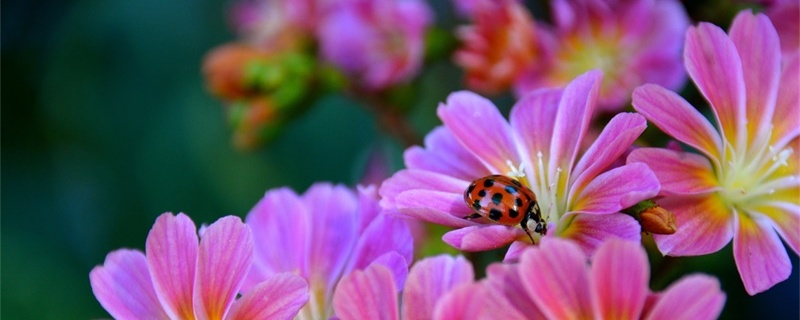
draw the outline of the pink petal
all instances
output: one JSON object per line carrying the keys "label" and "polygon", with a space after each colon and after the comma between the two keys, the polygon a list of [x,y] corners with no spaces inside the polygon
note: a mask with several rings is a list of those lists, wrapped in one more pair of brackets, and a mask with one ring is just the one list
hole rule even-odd
{"label": "pink petal", "polygon": [[464,180],[470,180],[491,174],[484,164],[459,142],[450,130],[443,126],[433,129],[425,138],[425,149],[415,146],[410,148],[405,151],[404,156],[406,167],[410,169],[421,169],[434,172]]}
{"label": "pink petal", "polygon": [[[540,151],[544,156],[549,155],[551,142],[556,115],[563,90],[559,89],[540,89],[524,96],[515,104],[510,113],[510,123],[513,131],[517,139],[528,152],[522,152],[522,157],[531,156],[536,156]],[[525,159],[527,163],[525,167],[531,175],[545,174],[538,172],[538,166],[532,165],[532,161],[537,161],[537,159]]]}
{"label": "pink petal", "polygon": [[718,132],[704,116],[681,97],[675,93],[657,85],[647,84],[635,89],[633,93],[633,105],[637,112],[642,114],[667,134],[682,142],[699,150],[716,161],[721,158],[722,142]]}
{"label": "pink petal", "polygon": [[[518,319],[522,320],[527,318],[512,308],[510,310],[506,301],[501,297],[491,296],[484,284],[485,283],[466,283],[457,287],[442,297],[437,304],[432,319],[441,320],[502,319]],[[430,319],[429,316],[423,319]]]}
{"label": "pink petal", "polygon": [[639,202],[656,196],[660,189],[660,185],[654,173],[644,163],[631,163],[603,173],[592,180],[578,195],[573,198],[574,191],[570,192],[572,204],[571,211],[576,212],[598,214],[613,213],[634,205]]}
{"label": "pink petal", "polygon": [[[792,140],[800,135],[800,107],[800,90],[796,89],[800,87],[800,54],[796,54],[790,59],[786,63],[784,67],[780,82],[775,111],[772,121],[774,125],[772,143],[773,147],[778,149],[782,148]],[[800,150],[795,151],[800,153]]]}
{"label": "pink petal", "polygon": [[447,103],[439,106],[436,112],[447,128],[452,131],[458,141],[479,158],[493,172],[508,172],[506,161],[511,161],[515,163],[520,163],[509,125],[492,102],[476,94],[466,91],[452,93],[448,96]]}
{"label": "pink petal", "polygon": [[569,225],[561,232],[560,237],[571,239],[583,249],[585,253],[590,254],[596,250],[602,243],[612,238],[618,238],[633,241],[640,241],[641,237],[641,228],[639,223],[632,217],[628,215],[620,213],[595,215],[591,214],[572,214],[562,217],[562,221],[571,221]]}
{"label": "pink petal", "polygon": [[504,263],[511,263],[518,262],[519,259],[524,250],[530,247],[531,244],[527,242],[518,240],[513,242],[512,243],[507,250],[503,260]]}
{"label": "pink petal", "polygon": [[653,237],[659,249],[664,255],[679,256],[691,256],[709,254],[720,250],[730,241],[733,235],[733,223],[731,213],[715,193],[704,196],[694,197],[685,197],[679,196],[662,198],[658,201],[659,205],[672,212],[675,216],[678,229],[674,235],[662,235],[654,234]]}
{"label": "pink petal", "polygon": [[596,317],[606,319],[630,319],[639,318],[645,303],[646,298],[649,292],[649,265],[646,253],[642,247],[636,242],[613,239],[602,244],[592,258],[592,267],[590,279],[593,291],[593,303]]}
{"label": "pink petal", "polygon": [[95,267],[90,273],[90,280],[93,293],[102,306],[114,319],[168,319],[167,315],[162,308],[153,287],[144,254],[135,250],[121,249],[112,252],[107,255],[103,265]]}
{"label": "pink petal", "polygon": [[[345,269],[344,274],[353,269],[364,269],[371,263],[381,256],[388,253],[395,253],[400,256],[405,264],[402,268],[407,269],[409,264],[413,259],[413,239],[410,231],[405,221],[398,217],[390,216],[384,213],[380,213],[359,237],[356,245],[349,259],[349,265]],[[405,280],[399,279],[395,276],[395,280]],[[403,287],[398,285],[399,289]]]}
{"label": "pink petal", "polygon": [[201,239],[199,247],[196,280],[194,290],[194,306],[195,316],[199,319],[223,319],[238,292],[250,268],[253,256],[253,240],[248,227],[236,216],[225,216],[209,226]]}
{"label": "pink petal", "polygon": [[[485,285],[489,296],[494,297],[492,300],[503,304],[494,308],[494,310],[502,310],[510,314],[506,319],[514,319],[519,317],[515,314],[519,314],[526,319],[544,319],[545,317],[527,293],[524,285],[520,280],[518,264],[502,263],[496,263],[489,266],[486,271],[487,277],[485,281]],[[530,248],[529,244],[526,248]]]}
{"label": "pink petal", "polygon": [[164,213],[158,217],[147,237],[146,246],[146,255],[148,265],[155,290],[162,305],[171,318],[193,318],[193,292],[198,251],[198,238],[195,225],[189,217],[182,213],[175,216],[170,213]]}
{"label": "pink petal", "polygon": [[309,298],[308,285],[304,279],[296,275],[289,273],[279,273],[268,277],[265,281],[260,283],[246,293],[234,303],[227,319],[237,320],[280,319],[291,319],[295,317],[301,308],[305,305]]}
{"label": "pink petal", "polygon": [[609,122],[597,138],[583,155],[573,170],[573,177],[574,181],[573,185],[584,186],[601,172],[609,167],[609,165],[623,155],[644,130],[647,126],[645,118],[640,115],[633,113],[620,113],[609,121]]}
{"label": "pink petal", "polygon": [[403,302],[402,311],[404,318],[408,320],[425,319],[431,319],[438,300],[448,292],[460,284],[471,283],[475,277],[471,264],[461,256],[455,257],[440,255],[419,260],[410,270],[403,294]]}
{"label": "pink petal", "polygon": [[[254,242],[254,261],[242,291],[249,291],[250,288],[263,281],[273,274],[279,272],[295,272],[302,276],[307,275],[306,259],[309,234],[309,213],[305,203],[295,192],[288,188],[279,188],[268,191],[265,195],[250,211],[245,220],[252,231]],[[276,242],[282,244],[277,246]]]}
{"label": "pink petal", "polygon": [[565,240],[557,239],[548,237],[539,247],[535,247],[523,253],[519,266],[521,272],[519,272],[520,278],[529,295],[546,317],[550,319],[587,319],[592,317],[591,292],[589,285],[589,275],[586,255],[581,250],[578,246]]}
{"label": "pink petal", "polygon": [[[359,224],[358,232],[363,233],[366,228],[372,223],[382,210],[379,202],[381,198],[376,185],[370,185],[368,186],[356,185],[357,192],[358,206],[359,216],[358,214]],[[388,177],[388,176],[381,179],[380,183]]]}
{"label": "pink petal", "polygon": [[631,152],[627,159],[627,163],[644,163],[653,171],[661,185],[661,195],[698,195],[710,193],[720,189],[711,164],[705,157],[692,153],[676,151],[658,148],[639,148]]}
{"label": "pink petal", "polygon": [[787,244],[796,254],[800,254],[800,204],[794,203],[779,202],[777,203],[770,203],[771,207],[770,210],[764,210],[763,214],[767,215],[771,220],[772,225]]}
{"label": "pink petal", "polygon": [[768,18],[762,14],[755,15],[749,11],[743,11],[736,16],[731,25],[730,32],[730,37],[736,47],[741,58],[742,68],[746,73],[744,77],[748,132],[753,135],[765,135],[765,137],[750,137],[750,141],[765,141],[769,134],[776,99],[781,71],[781,54],[780,41],[774,27]]}
{"label": "pink petal", "polygon": [[[391,271],[395,282],[396,287],[400,291],[404,286],[409,270],[409,265],[412,260],[405,258],[396,252],[392,251],[383,254],[374,259],[370,264],[379,264],[385,267]],[[348,269],[345,274],[351,272]]]}
{"label": "pink petal", "polygon": [[344,320],[353,319],[398,319],[397,290],[394,284],[391,271],[381,265],[375,264],[363,271],[357,270],[343,277],[337,285],[333,299],[333,306],[337,317]]}
{"label": "pink petal", "polygon": [[736,221],[736,228],[737,232],[734,236],[733,252],[737,267],[747,292],[752,295],[765,291],[780,282],[787,279],[791,272],[792,266],[787,253],[780,239],[772,228],[769,222],[742,214],[738,214]]}
{"label": "pink petal", "polygon": [[[731,142],[744,143],[746,139],[745,85],[741,61],[735,45],[722,29],[712,24],[702,22],[696,27],[691,27],[687,33],[686,45],[684,55],[687,71],[704,97],[709,101],[727,140]],[[736,150],[743,151],[740,146],[735,146]]]}
{"label": "pink petal", "polygon": [[549,161],[550,181],[557,181],[555,168],[561,167],[569,176],[571,170],[565,170],[573,167],[575,158],[581,146],[581,142],[586,132],[594,111],[601,84],[602,73],[598,71],[590,71],[576,78],[566,86],[560,101],[553,131]]}
{"label": "pink petal", "polygon": [[719,282],[717,279],[704,275],[696,274],[684,277],[671,285],[661,294],[657,297],[655,303],[647,314],[646,319],[650,320],[695,319],[699,320],[710,319],[717,319],[723,308],[726,298],[725,294],[721,291]]}
{"label": "pink petal", "polygon": [[435,172],[417,169],[405,169],[398,172],[384,182],[381,186],[380,193],[382,197],[381,204],[384,208],[392,208],[396,207],[395,198],[401,193],[408,190],[425,190],[444,191],[454,193],[463,194],[472,180],[479,177],[475,177],[468,180],[461,180],[448,175]]}
{"label": "pink petal", "polygon": [[527,237],[522,229],[503,225],[479,225],[462,228],[447,232],[442,238],[443,241],[460,250],[465,251],[483,251],[497,249],[507,245],[515,240]]}
{"label": "pink petal", "polygon": [[474,212],[464,202],[462,193],[443,192],[427,190],[409,190],[398,195],[395,199],[398,211],[407,216],[421,220],[452,227],[460,227],[476,225],[476,222],[463,218],[472,214]]}

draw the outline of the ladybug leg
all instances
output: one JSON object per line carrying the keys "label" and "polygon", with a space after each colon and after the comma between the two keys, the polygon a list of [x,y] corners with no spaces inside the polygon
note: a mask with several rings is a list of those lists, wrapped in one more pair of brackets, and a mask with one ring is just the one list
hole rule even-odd
{"label": "ladybug leg", "polygon": [[468,220],[480,218],[483,216],[478,213],[473,213],[473,214],[466,216],[463,217],[463,218]]}

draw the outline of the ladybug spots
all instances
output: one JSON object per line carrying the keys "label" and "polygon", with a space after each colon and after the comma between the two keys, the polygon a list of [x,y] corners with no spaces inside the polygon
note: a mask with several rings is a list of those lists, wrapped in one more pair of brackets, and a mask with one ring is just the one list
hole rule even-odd
{"label": "ladybug spots", "polygon": [[475,187],[475,185],[474,184],[470,184],[470,185],[467,190],[467,193],[472,193]]}
{"label": "ladybug spots", "polygon": [[522,184],[518,181],[514,179],[511,179],[511,183],[518,187],[522,187]]}
{"label": "ladybug spots", "polygon": [[480,210],[482,207],[479,199],[475,199],[472,204],[472,208],[475,210]]}
{"label": "ladybug spots", "polygon": [[505,186],[505,188],[504,188],[506,192],[513,196],[517,194],[518,193],[518,189],[512,186]]}
{"label": "ladybug spots", "polygon": [[500,193],[495,193],[492,197],[492,202],[496,205],[500,205],[502,201],[503,197],[504,196]]}
{"label": "ladybug spots", "polygon": [[508,211],[511,218],[517,218],[519,216],[519,212],[518,211],[513,209],[509,209]]}
{"label": "ladybug spots", "polygon": [[486,179],[483,181],[483,185],[485,188],[489,188],[493,186],[495,181],[494,179]]}
{"label": "ladybug spots", "polygon": [[496,209],[491,209],[489,212],[489,218],[495,221],[500,220],[501,217],[502,219],[502,213],[500,210]]}
{"label": "ladybug spots", "polygon": [[515,200],[517,207],[522,207],[523,205],[523,201],[522,199],[518,197],[518,198],[515,199]]}
{"label": "ladybug spots", "polygon": [[486,190],[482,190],[484,189],[480,190],[478,193],[478,196],[481,197],[481,198],[486,196]]}

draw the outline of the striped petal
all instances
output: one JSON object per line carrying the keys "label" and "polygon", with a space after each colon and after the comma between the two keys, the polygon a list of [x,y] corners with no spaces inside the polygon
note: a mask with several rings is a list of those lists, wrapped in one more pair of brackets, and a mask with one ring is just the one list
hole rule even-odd
{"label": "striped petal", "polygon": [[665,255],[678,256],[689,256],[709,254],[718,251],[728,244],[733,236],[733,222],[732,214],[715,193],[703,196],[693,197],[667,197],[658,201],[659,205],[673,213],[676,217],[677,231],[671,235],[662,235],[654,234],[653,237],[660,251]]}
{"label": "striped petal", "polygon": [[305,305],[309,298],[308,285],[304,279],[296,275],[289,273],[279,273],[268,277],[265,281],[260,283],[247,292],[233,304],[229,315],[227,319],[237,320],[282,319],[291,319],[295,317],[301,308]]}
{"label": "striped petal", "polygon": [[309,246],[306,252],[308,256],[309,282],[324,284],[328,294],[330,294],[356,242],[356,231],[358,227],[357,200],[353,192],[344,186],[324,183],[318,183],[311,186],[302,197],[303,201],[310,207],[313,222],[310,226],[311,233]]}
{"label": "striped petal", "polygon": [[663,293],[659,295],[655,302],[650,309],[646,311],[646,319],[653,320],[690,319],[705,320],[717,319],[723,308],[726,298],[725,294],[721,290],[719,281],[717,279],[704,275],[695,274],[684,277],[669,286]]}
{"label": "striped petal", "polygon": [[[486,287],[490,297],[503,297],[501,298],[491,299],[506,305],[498,306],[495,310],[502,308],[509,316],[503,319],[543,319],[545,318],[530,296],[527,293],[524,285],[520,280],[518,263],[495,263],[488,266],[486,271],[487,275],[485,282]],[[529,245],[524,248],[532,248]]]}
{"label": "striped petal", "polygon": [[800,254],[800,204],[796,203],[782,202],[775,202],[761,208],[759,213],[768,216],[771,220],[772,225],[788,245],[796,254]]}
{"label": "striped petal", "polygon": [[385,208],[396,208],[396,198],[399,194],[409,190],[421,190],[442,191],[454,193],[463,193],[466,189],[472,179],[479,178],[478,176],[474,177],[469,180],[463,180],[444,174],[431,171],[416,169],[405,169],[396,173],[382,184],[380,190],[381,198],[381,206]]}
{"label": "striped petal", "polygon": [[598,215],[590,214],[572,214],[564,216],[561,221],[569,221],[569,225],[560,232],[559,237],[571,239],[583,249],[585,253],[590,254],[594,252],[600,245],[609,239],[614,238],[619,238],[631,241],[640,241],[641,237],[641,227],[638,221],[626,214],[619,213]]}
{"label": "striped petal", "polygon": [[592,284],[593,304],[596,319],[632,319],[639,318],[645,303],[646,298],[649,292],[649,265],[646,253],[638,242],[613,239],[608,241],[599,248],[592,257],[592,264],[590,280]]}
{"label": "striped petal", "polygon": [[457,140],[476,156],[493,172],[503,173],[508,171],[506,162],[510,160],[514,163],[520,163],[509,125],[492,102],[472,92],[462,91],[449,94],[446,104],[440,105],[436,112],[448,129],[453,133]]}
{"label": "striped petal", "polygon": [[497,249],[507,245],[515,240],[521,239],[527,237],[522,229],[503,225],[480,225],[461,228],[447,232],[442,238],[443,241],[460,250],[465,251],[483,251]]}
{"label": "striped petal", "polygon": [[472,282],[474,278],[474,272],[471,264],[461,256],[455,257],[441,255],[420,260],[411,268],[403,295],[403,302],[402,311],[404,318],[408,320],[429,319],[433,316],[438,300],[458,285]]}
{"label": "striped petal", "polygon": [[586,255],[581,250],[578,246],[565,240],[547,238],[541,245],[523,253],[519,264],[520,270],[533,270],[537,272],[519,272],[520,278],[530,296],[545,316],[550,319],[590,319],[593,315],[589,282],[589,275]]}
{"label": "striped petal", "polygon": [[733,251],[737,267],[747,292],[752,295],[765,291],[780,282],[787,279],[791,272],[792,266],[787,253],[782,243],[770,224],[762,219],[752,217],[745,214],[738,214],[736,220],[736,233],[734,237]]}
{"label": "striped petal", "polygon": [[622,156],[645,129],[647,127],[646,120],[643,116],[633,113],[620,113],[610,120],[598,137],[583,155],[573,170],[573,185],[582,188],[612,163]]}
{"label": "striped petal", "polygon": [[197,266],[197,275],[194,290],[194,308],[195,316],[199,319],[223,319],[239,291],[252,262],[253,256],[253,239],[248,228],[238,217],[228,216],[219,219],[207,228],[200,241]]}
{"label": "striped petal", "polygon": [[627,159],[628,164],[640,162],[646,164],[654,173],[661,185],[660,195],[699,195],[706,194],[720,189],[711,164],[705,157],[696,154],[657,148],[639,148],[631,152]]}
{"label": "striped petal", "polygon": [[390,270],[380,264],[374,264],[364,270],[356,270],[341,279],[336,288],[333,299],[333,305],[337,318],[344,320],[374,319],[381,320],[398,319],[397,290]]}
{"label": "striped petal", "polygon": [[409,190],[398,195],[395,199],[398,211],[407,216],[425,221],[452,227],[462,227],[475,225],[477,223],[463,218],[470,215],[474,212],[464,202],[462,193],[445,192],[426,190]]}
{"label": "striped petal", "polygon": [[[268,191],[264,196],[250,211],[245,219],[252,232],[254,243],[254,261],[242,291],[248,291],[252,287],[265,280],[272,275],[279,272],[294,272],[302,276],[307,276],[306,258],[306,251],[310,231],[308,209],[303,201],[295,192],[288,188],[279,188]],[[281,246],[275,246],[278,242]]]}
{"label": "striped petal", "polygon": [[93,293],[105,310],[115,319],[168,319],[167,315],[162,308],[155,292],[147,266],[147,261],[144,254],[136,250],[122,249],[111,252],[107,255],[103,265],[95,267],[90,273],[90,280]]}
{"label": "striped petal", "polygon": [[147,238],[146,245],[146,256],[154,287],[162,305],[171,318],[194,318],[193,307],[193,293],[198,251],[198,238],[195,225],[189,217],[182,213],[175,216],[170,213],[165,213],[157,218]]}
{"label": "striped petal", "polygon": [[731,25],[729,33],[741,59],[742,68],[746,73],[744,78],[745,88],[747,127],[749,134],[750,142],[758,141],[763,143],[769,136],[776,98],[781,71],[781,54],[780,41],[774,27],[767,16],[760,14],[755,15],[749,11],[743,11],[737,15]]}
{"label": "striped petal", "polygon": [[538,166],[533,165],[532,161],[537,161],[528,157],[535,157],[540,151],[544,157],[549,157],[554,125],[559,103],[563,90],[559,89],[541,89],[524,96],[515,104],[510,113],[510,123],[513,131],[523,150],[520,150],[525,166],[533,176],[538,176],[546,174],[546,172],[539,172]]}
{"label": "striped petal", "polygon": [[634,205],[639,202],[656,196],[660,190],[660,185],[654,173],[644,163],[632,163],[615,168],[596,177],[576,196],[572,200],[571,211],[583,213],[600,214],[614,213]]}
{"label": "striped petal", "polygon": [[600,88],[602,75],[601,71],[590,71],[574,79],[567,85],[559,102],[552,138],[549,163],[549,181],[557,181],[557,167],[565,170],[567,182],[571,171],[566,169],[573,168],[577,154],[580,149],[582,140],[587,130],[593,114]]}
{"label": "striped petal", "polygon": [[481,161],[461,144],[449,129],[443,126],[441,126],[432,130],[425,138],[425,148],[414,146],[406,150],[404,154],[404,159],[406,167],[410,169],[420,169],[439,173],[464,180],[468,180],[492,174]]}
{"label": "striped petal", "polygon": [[660,86],[649,84],[636,88],[633,93],[633,105],[635,109],[667,134],[682,142],[699,150],[716,161],[721,160],[722,141],[717,131],[703,115],[677,94]]}
{"label": "striped petal", "polygon": [[741,60],[735,45],[722,29],[710,23],[701,22],[697,27],[691,27],[687,33],[684,56],[687,71],[704,97],[709,101],[725,136],[730,143],[738,143],[734,147],[740,152],[744,152],[743,147],[747,140],[746,135],[745,85]]}
{"label": "striped petal", "polygon": [[[773,125],[773,133],[771,143],[774,148],[781,149],[792,140],[800,136],[800,104],[800,88],[800,54],[796,54],[786,62],[781,78],[779,88],[775,111],[772,121]],[[800,153],[800,150],[795,151]]]}

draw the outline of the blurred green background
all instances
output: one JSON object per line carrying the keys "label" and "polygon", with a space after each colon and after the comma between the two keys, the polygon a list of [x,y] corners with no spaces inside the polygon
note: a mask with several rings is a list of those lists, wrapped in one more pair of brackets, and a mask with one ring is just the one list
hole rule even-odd
{"label": "blurred green background", "polygon": [[[167,211],[188,213],[199,226],[228,214],[244,216],[268,188],[286,185],[302,192],[314,181],[331,181],[353,185],[361,175],[369,151],[376,148],[389,154],[395,170],[402,165],[400,144],[379,131],[371,114],[351,100],[333,94],[322,99],[303,117],[291,124],[271,145],[258,152],[244,153],[233,150],[221,103],[205,92],[199,67],[207,50],[233,39],[226,20],[226,1],[92,0],[2,1],[2,201],[0,317],[7,319],[80,319],[109,317],[92,295],[87,273],[102,261],[108,252],[122,247],[143,248],[146,236],[156,216]],[[728,249],[708,257],[677,259],[666,276],[669,281],[687,272],[702,271],[719,276],[729,297],[723,318],[798,318],[798,257],[791,253],[794,267],[792,277],[761,296],[746,297]],[[410,119],[420,136],[437,124],[435,104],[460,87],[458,70],[445,61],[426,68]],[[507,109],[512,101],[505,96],[497,102]],[[437,1],[436,9],[447,8],[446,1]]]}

